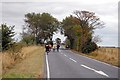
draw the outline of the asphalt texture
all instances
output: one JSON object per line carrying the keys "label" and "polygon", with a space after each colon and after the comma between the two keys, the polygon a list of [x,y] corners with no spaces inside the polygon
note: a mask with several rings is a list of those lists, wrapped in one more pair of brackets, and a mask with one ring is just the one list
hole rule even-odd
{"label": "asphalt texture", "polygon": [[[80,54],[76,54],[69,50],[60,50],[59,52],[55,51],[53,51],[49,52],[49,53],[46,58],[47,58],[48,62],[48,67],[46,67],[46,78],[54,79],[58,80],[59,79],[65,80],[65,79],[69,80],[73,79],[74,80],[100,80],[98,79],[103,80],[120,80],[118,79],[119,77],[119,71],[118,73],[119,68],[116,67],[99,61],[79,55]],[[49,78],[48,76],[49,74]]]}

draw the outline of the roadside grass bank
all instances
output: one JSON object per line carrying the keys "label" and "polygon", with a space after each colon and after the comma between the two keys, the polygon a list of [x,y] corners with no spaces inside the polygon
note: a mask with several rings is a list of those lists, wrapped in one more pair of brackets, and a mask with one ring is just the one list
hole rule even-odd
{"label": "roadside grass bank", "polygon": [[0,52],[0,80],[2,77],[2,52]]}
{"label": "roadside grass bank", "polygon": [[120,57],[119,59],[120,53],[119,55],[120,48],[100,48],[95,51],[87,54],[85,54],[81,53],[74,50],[71,50],[74,52],[81,55],[86,56],[90,58],[91,58],[104,62],[115,66],[120,67]]}
{"label": "roadside grass bank", "polygon": [[[8,54],[8,53],[3,54],[4,58],[3,56],[3,65],[4,63],[3,67],[7,69],[3,69],[4,72],[2,76],[4,78],[43,78],[44,74],[43,71],[44,73],[44,48],[41,46],[30,46],[26,47],[23,47],[20,55],[21,57],[22,58],[16,61],[13,60]],[[9,56],[4,56],[5,54]],[[5,66],[6,64],[6,68]],[[9,58],[6,58],[7,57]]]}

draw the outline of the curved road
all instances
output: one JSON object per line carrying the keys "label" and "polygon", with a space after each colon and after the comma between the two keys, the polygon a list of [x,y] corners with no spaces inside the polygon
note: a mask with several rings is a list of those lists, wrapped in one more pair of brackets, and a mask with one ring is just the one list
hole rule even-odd
{"label": "curved road", "polygon": [[57,78],[64,80],[62,79],[66,80],[67,78],[71,80],[71,79],[74,80],[78,79],[79,80],[87,80],[85,79],[92,80],[118,80],[120,80],[116,78],[118,78],[118,68],[102,62],[89,58],[87,58],[87,57],[76,54],[69,50],[60,50],[59,52],[55,51],[56,52],[51,51],[47,56],[46,54],[46,73],[47,73],[46,77],[52,79],[59,79]]}

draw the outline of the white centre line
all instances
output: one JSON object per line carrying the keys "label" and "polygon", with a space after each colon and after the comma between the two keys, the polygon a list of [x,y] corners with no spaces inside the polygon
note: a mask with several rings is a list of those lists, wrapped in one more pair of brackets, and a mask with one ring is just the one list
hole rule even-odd
{"label": "white centre line", "polygon": [[[93,60],[100,63],[110,66],[115,68],[120,69],[120,68],[109,64],[98,60],[94,59],[84,56],[77,54],[75,55],[80,56],[81,56],[88,59]],[[71,51],[69,51],[72,53],[75,53]]]}
{"label": "white centre line", "polygon": [[65,58],[66,57],[68,56],[64,54]]}
{"label": "white centre line", "polygon": [[71,58],[69,58],[71,61],[72,59],[72,61],[77,63],[77,61]]}
{"label": "white centre line", "polygon": [[48,58],[46,54],[46,59],[47,71],[47,80],[51,79],[50,78],[50,71],[49,67]]}
{"label": "white centre line", "polygon": [[102,71],[99,71],[89,67],[85,65],[81,64],[82,67],[86,68],[95,72],[104,76],[109,77],[109,76]]}

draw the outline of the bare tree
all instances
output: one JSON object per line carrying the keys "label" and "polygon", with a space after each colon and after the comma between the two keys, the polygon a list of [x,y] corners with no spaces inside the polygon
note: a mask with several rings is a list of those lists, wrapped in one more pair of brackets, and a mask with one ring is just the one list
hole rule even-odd
{"label": "bare tree", "polygon": [[96,43],[98,43],[102,42],[101,37],[98,35],[95,36],[94,35],[92,41]]}
{"label": "bare tree", "polygon": [[81,44],[81,49],[84,47],[87,42],[92,42],[92,38],[94,38],[92,36],[94,32],[94,29],[100,28],[99,29],[104,27],[104,22],[101,21],[100,18],[95,15],[95,13],[87,11],[79,11],[77,10],[73,12],[78,20],[79,20],[80,23],[79,23],[81,30],[81,42],[80,46]]}
{"label": "bare tree", "polygon": [[87,11],[80,11],[76,10],[74,13],[78,19],[79,19],[81,28],[84,28],[85,26],[90,27],[88,28],[92,30],[93,29],[99,28],[103,28],[104,26],[104,22],[100,21],[100,18],[96,16],[95,17],[95,13]]}

